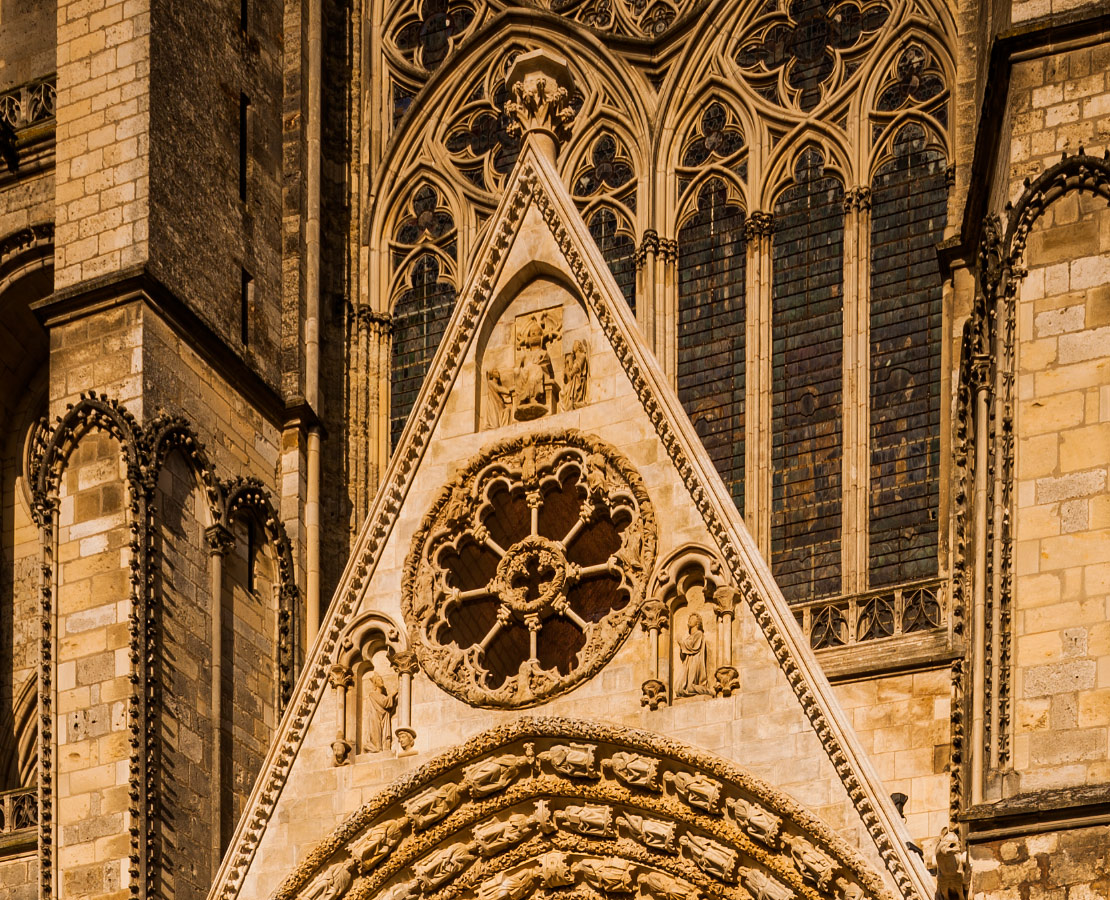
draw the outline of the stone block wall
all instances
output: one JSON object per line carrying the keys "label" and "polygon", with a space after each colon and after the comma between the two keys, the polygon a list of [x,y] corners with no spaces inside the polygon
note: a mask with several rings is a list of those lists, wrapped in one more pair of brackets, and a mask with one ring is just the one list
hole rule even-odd
{"label": "stone block wall", "polygon": [[951,674],[947,666],[943,668],[835,684],[837,699],[849,714],[853,726],[885,786],[892,792],[902,792],[909,798],[904,807],[908,829],[914,840],[923,846],[949,823],[949,792],[951,757]]}
{"label": "stone block wall", "polygon": [[1022,789],[1052,788],[1110,780],[1110,494],[1107,489],[1110,464],[1110,213],[1104,201],[1070,195],[1053,203],[1030,236],[1026,256],[1029,272],[1021,288],[1018,306],[1015,591],[1016,706],[1015,768],[1022,773]]}
{"label": "stone block wall", "polygon": [[147,0],[59,0],[57,14],[57,101],[55,222],[56,228],[55,287],[60,289],[94,277],[106,275],[145,261],[148,249],[149,61],[150,12]]}
{"label": "stone block wall", "polygon": [[128,699],[131,695],[128,620],[130,588],[129,515],[121,448],[115,438],[95,430],[84,437],[74,449],[61,482],[58,539],[56,606],[56,794],[55,803],[57,879],[57,897],[109,897],[127,889],[130,844]]}
{"label": "stone block wall", "polygon": [[982,900],[1006,900],[1017,897],[1041,900],[1075,900],[1107,896],[1110,891],[1110,859],[1105,851],[1110,844],[1110,827],[1079,828],[1057,832],[1025,835],[978,845],[971,850],[976,874],[975,893]]}

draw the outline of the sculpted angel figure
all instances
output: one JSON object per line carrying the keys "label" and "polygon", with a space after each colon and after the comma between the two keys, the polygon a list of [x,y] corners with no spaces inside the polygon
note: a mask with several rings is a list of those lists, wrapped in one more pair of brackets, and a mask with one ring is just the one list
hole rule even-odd
{"label": "sculpted angel figure", "polygon": [[679,656],[678,677],[675,693],[677,697],[689,697],[699,695],[712,696],[714,692],[708,681],[707,668],[707,649],[704,629],[700,615],[692,612],[687,618],[687,634],[676,641]]}
{"label": "sculpted angel figure", "polygon": [[372,752],[379,752],[389,748],[392,734],[392,711],[396,704],[396,690],[388,687],[380,674],[373,672],[365,682],[364,690],[365,710],[365,750]]}
{"label": "sculpted angel figure", "polygon": [[556,823],[580,834],[595,836],[608,836],[611,832],[611,808],[606,806],[576,805],[569,805],[563,810],[555,814]]}
{"label": "sculpted angel figure", "polygon": [[300,900],[341,900],[351,887],[358,864],[356,859],[352,858],[345,861],[334,864],[314,880],[301,896]]}
{"label": "sculpted angel figure", "polygon": [[535,869],[530,867],[513,872],[502,872],[482,884],[477,891],[478,900],[521,900],[530,893],[539,876]]}
{"label": "sculpted angel figure", "polygon": [[415,864],[413,868],[421,890],[427,892],[434,890],[459,874],[476,860],[470,844],[460,842],[451,845],[433,854],[422,863]]}
{"label": "sculpted angel figure", "polygon": [[631,865],[628,860],[617,858],[585,858],[573,865],[573,872],[582,876],[586,883],[603,893],[631,893],[634,888]]}
{"label": "sculpted angel figure", "polygon": [[586,349],[585,341],[580,339],[574,342],[572,352],[565,355],[564,362],[564,388],[561,396],[564,408],[568,410],[576,409],[585,405],[589,365]]}
{"label": "sculpted angel figure", "polygon": [[462,801],[462,786],[452,783],[439,788],[430,788],[405,804],[405,811],[412,820],[414,828],[418,830],[425,828],[445,817]]}
{"label": "sculpted angel figure", "polygon": [[829,857],[804,838],[798,835],[787,835],[783,839],[790,849],[791,855],[804,878],[823,889],[829,882],[836,868],[836,863]]}
{"label": "sculpted angel figure", "polygon": [[616,751],[603,764],[603,768],[612,772],[617,779],[627,785],[658,791],[660,787],[658,775],[658,760],[640,755],[623,751]]}
{"label": "sculpted angel figure", "polygon": [[781,827],[781,819],[755,803],[751,803],[741,798],[727,800],[727,806],[733,813],[737,821],[750,836],[771,847],[776,846]]}
{"label": "sculpted angel figure", "polygon": [[718,814],[721,791],[721,784],[701,774],[692,774],[681,771],[666,774],[666,780],[674,784],[676,790],[682,799],[692,807],[699,808],[712,814]]}
{"label": "sculpted angel figure", "polygon": [[695,864],[706,873],[721,880],[730,881],[737,862],[736,852],[706,837],[693,833],[681,836],[680,843],[686,848]]}
{"label": "sculpted angel figure", "polygon": [[675,823],[650,819],[630,812],[620,813],[616,818],[616,822],[624,827],[635,840],[647,847],[665,852],[672,852],[674,848],[675,830]]}
{"label": "sculpted angel figure", "polygon": [[772,878],[759,869],[745,868],[741,879],[743,884],[755,900],[792,900],[794,893],[791,889]]}
{"label": "sculpted angel figure", "polygon": [[654,870],[650,870],[640,876],[639,885],[643,893],[657,900],[699,900],[701,893],[688,884],[665,873]]}
{"label": "sculpted angel figure", "polygon": [[350,846],[351,855],[360,861],[362,873],[368,873],[399,844],[404,834],[405,818],[388,820],[375,826],[367,832],[365,836]]}
{"label": "sculpted angel figure", "polygon": [[480,761],[464,769],[465,783],[472,797],[483,797],[505,788],[525,770],[533,766],[535,759],[532,744],[526,744],[524,755],[508,754]]}
{"label": "sculpted angel figure", "polygon": [[599,776],[595,763],[596,746],[587,744],[571,743],[567,745],[555,745],[539,754],[537,758],[551,765],[554,770],[564,776],[575,778],[595,778]]}
{"label": "sculpted angel figure", "polygon": [[532,818],[521,813],[514,813],[505,820],[496,820],[488,821],[474,827],[473,832],[479,851],[484,856],[492,856],[519,843],[529,837],[537,825]]}

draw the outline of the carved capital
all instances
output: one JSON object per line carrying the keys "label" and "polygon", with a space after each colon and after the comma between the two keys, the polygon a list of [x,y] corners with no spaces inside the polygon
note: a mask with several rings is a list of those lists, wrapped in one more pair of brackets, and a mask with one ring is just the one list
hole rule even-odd
{"label": "carved capital", "polygon": [[359,326],[378,337],[390,335],[392,331],[392,316],[388,313],[384,313],[367,306],[360,306],[355,311],[355,316]]}
{"label": "carved capital", "polygon": [[393,654],[390,659],[394,669],[398,674],[405,675],[414,675],[419,669],[417,657],[414,651],[410,650],[405,650]]}
{"label": "carved capital", "polygon": [[731,585],[722,585],[715,588],[711,597],[711,602],[715,608],[718,616],[729,615],[734,615],[736,606],[740,601],[742,596],[740,590]]}
{"label": "carved capital", "polygon": [[576,114],[570,102],[573,88],[573,81],[566,59],[544,50],[535,50],[517,57],[508,73],[506,83],[514,99],[506,102],[505,111],[513,121],[509,126],[522,136],[533,134],[538,139],[537,144],[553,161],[561,143],[570,136],[569,126]]}
{"label": "carved capital", "polygon": [[667,627],[668,615],[665,604],[661,600],[653,598],[645,602],[642,613],[641,626],[645,631],[656,630],[662,631]]}
{"label": "carved capital", "polygon": [[334,688],[350,688],[353,684],[353,676],[351,670],[346,666],[339,664],[335,664],[328,670],[328,682]]}
{"label": "carved capital", "polygon": [[843,200],[845,213],[864,210],[870,210],[871,206],[871,189],[866,186],[860,186],[845,192]]}
{"label": "carved capital", "polygon": [[744,223],[743,229],[745,240],[749,242],[771,234],[773,230],[773,215],[768,212],[756,210],[750,213]]}
{"label": "carved capital", "polygon": [[206,542],[211,555],[225,556],[234,546],[234,537],[228,529],[219,524],[208,527],[205,531]]}

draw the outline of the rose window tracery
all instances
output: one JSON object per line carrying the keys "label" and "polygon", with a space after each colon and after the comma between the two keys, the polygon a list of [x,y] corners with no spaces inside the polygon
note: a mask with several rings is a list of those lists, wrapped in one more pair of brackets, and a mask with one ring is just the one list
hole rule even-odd
{"label": "rose window tracery", "polygon": [[392,40],[399,51],[411,64],[430,72],[439,67],[465,34],[475,20],[476,12],[474,5],[466,0],[423,0],[417,11],[400,20]]}
{"label": "rose window tracery", "polygon": [[655,553],[656,531],[653,509],[638,474],[620,453],[599,439],[573,431],[514,438],[479,454],[438,498],[415,537],[406,563],[402,605],[412,644],[425,671],[441,687],[471,704],[487,707],[524,707],[562,693],[596,672],[619,647],[637,615]]}
{"label": "rose window tracery", "polygon": [[[762,27],[758,33],[742,41],[735,60],[761,95],[784,106],[794,104],[804,111],[809,112],[836,87],[837,62],[846,52],[858,50],[889,18],[891,9],[886,0],[871,3],[841,2],[834,0],[790,0],[786,14],[779,13],[771,24]],[[850,68],[850,63],[841,65],[841,69]]]}

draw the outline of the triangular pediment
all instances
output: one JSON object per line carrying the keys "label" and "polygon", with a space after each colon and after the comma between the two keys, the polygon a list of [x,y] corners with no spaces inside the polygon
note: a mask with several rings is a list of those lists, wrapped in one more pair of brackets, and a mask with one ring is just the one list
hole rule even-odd
{"label": "triangular pediment", "polygon": [[[647,753],[654,733],[697,747],[684,757],[636,809],[689,840],[666,849],[682,864],[658,870],[671,879],[741,884],[758,900],[784,900],[788,894],[896,896],[926,900],[928,875],[906,846],[905,830],[750,535],[549,159],[528,139],[475,261],[214,887],[214,897],[309,896],[403,896],[454,843],[475,842],[487,795],[449,774],[487,751],[526,757],[530,784],[528,800],[560,797],[553,833],[535,824],[556,851],[563,833],[619,842],[630,834],[576,832],[570,799],[594,796],[593,805],[628,813],[630,800],[591,794],[595,779],[559,769],[572,745],[600,753]],[[735,811],[755,798],[798,830],[801,850],[761,843]],[[387,876],[357,860],[353,844],[369,841],[373,828],[385,828],[413,858]],[[652,847],[620,855],[614,842],[574,858],[585,890],[605,881],[587,859],[623,859],[610,874],[648,872]],[[711,756],[722,760],[714,782],[723,792],[712,810],[693,808],[681,781],[712,769]],[[483,881],[521,898],[543,882],[503,867]],[[440,824],[422,824],[416,802],[458,781]],[[696,850],[707,839],[736,856],[726,876],[704,868]],[[743,861],[782,876],[762,894],[742,880]],[[806,855],[820,869],[822,853],[843,879],[806,875]],[[603,723],[594,741],[588,725],[551,726],[551,715]],[[526,743],[542,743],[549,755],[537,763]],[[426,896],[450,886],[427,874]],[[538,717],[529,733],[519,710]],[[726,790],[750,777],[757,788]]]}

